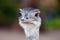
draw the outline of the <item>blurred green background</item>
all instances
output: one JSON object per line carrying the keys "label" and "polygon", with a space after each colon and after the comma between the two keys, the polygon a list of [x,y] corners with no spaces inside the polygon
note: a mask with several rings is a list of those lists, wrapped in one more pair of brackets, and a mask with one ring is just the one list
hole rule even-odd
{"label": "blurred green background", "polygon": [[17,3],[17,0],[0,0],[0,24],[3,23],[7,24],[12,22],[16,19],[17,15],[17,7],[18,7],[16,3]]}
{"label": "blurred green background", "polygon": [[[42,25],[43,23],[43,28],[46,29],[51,29],[60,28],[60,11],[59,13],[60,9],[59,7],[60,3],[59,0],[40,0],[40,4],[39,7],[41,12],[40,16],[41,15],[43,21]],[[17,0],[0,0],[0,25],[3,24],[8,24],[13,22],[17,19],[18,15],[19,2],[21,1]]]}

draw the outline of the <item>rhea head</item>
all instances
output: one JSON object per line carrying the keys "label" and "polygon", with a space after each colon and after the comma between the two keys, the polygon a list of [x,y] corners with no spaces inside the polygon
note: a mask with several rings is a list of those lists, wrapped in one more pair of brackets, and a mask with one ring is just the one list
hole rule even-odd
{"label": "rhea head", "polygon": [[39,27],[41,24],[41,18],[39,16],[40,12],[39,9],[29,8],[21,8],[23,9],[19,9],[19,16],[20,14],[19,19],[19,23],[21,27],[22,25],[22,29],[23,27],[24,29],[28,27],[31,28],[39,28]]}

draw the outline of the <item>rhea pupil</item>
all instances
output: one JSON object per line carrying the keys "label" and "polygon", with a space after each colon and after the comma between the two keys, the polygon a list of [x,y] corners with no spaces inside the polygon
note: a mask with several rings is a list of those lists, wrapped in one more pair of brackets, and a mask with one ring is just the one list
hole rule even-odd
{"label": "rhea pupil", "polygon": [[22,15],[20,12],[19,14],[20,18]]}
{"label": "rhea pupil", "polygon": [[35,15],[37,18],[38,14],[38,13],[36,13]]}

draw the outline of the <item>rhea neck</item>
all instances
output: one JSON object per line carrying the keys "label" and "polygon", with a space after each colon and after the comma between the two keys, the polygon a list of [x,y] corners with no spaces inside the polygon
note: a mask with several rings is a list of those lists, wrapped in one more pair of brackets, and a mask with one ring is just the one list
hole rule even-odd
{"label": "rhea neck", "polygon": [[26,40],[39,40],[39,28],[32,28],[28,26],[26,26],[28,27],[24,29],[25,34],[26,36]]}

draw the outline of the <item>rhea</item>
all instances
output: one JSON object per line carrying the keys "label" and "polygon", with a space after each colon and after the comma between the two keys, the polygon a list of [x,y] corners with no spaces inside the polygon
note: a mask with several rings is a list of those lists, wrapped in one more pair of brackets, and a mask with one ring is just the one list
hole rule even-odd
{"label": "rhea", "polygon": [[20,12],[19,13],[20,17],[19,15],[19,24],[24,30],[26,36],[26,40],[39,40],[39,30],[41,23],[41,18],[39,16],[40,12],[39,9],[31,8],[23,8],[19,9]]}

